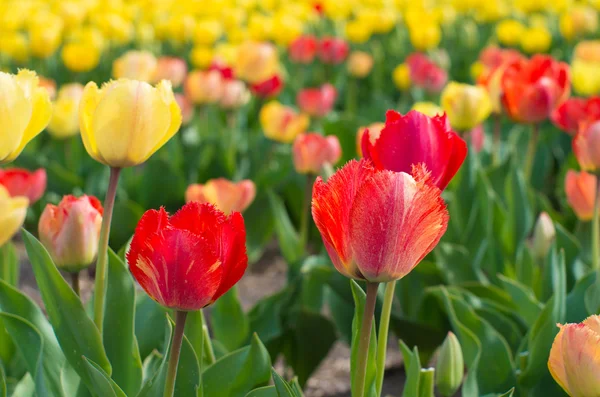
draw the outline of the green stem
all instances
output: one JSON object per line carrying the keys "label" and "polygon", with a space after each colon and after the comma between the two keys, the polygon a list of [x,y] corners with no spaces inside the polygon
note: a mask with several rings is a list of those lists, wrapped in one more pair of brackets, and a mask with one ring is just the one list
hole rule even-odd
{"label": "green stem", "polygon": [[79,272],[72,272],[71,274],[70,272],[71,280],[71,285],[74,292],[79,296],[80,294]]}
{"label": "green stem", "polygon": [[181,348],[184,332],[185,323],[187,316],[187,311],[176,311],[176,318],[175,329],[170,351],[170,355],[165,384],[164,397],[173,397],[174,395],[177,372],[178,365]]}
{"label": "green stem", "polygon": [[347,84],[348,84],[347,88],[346,99],[346,112],[349,117],[355,116],[357,107],[357,99],[358,95],[357,94],[358,84],[357,79],[353,77],[349,77]]}
{"label": "green stem", "polygon": [[216,360],[215,354],[213,348],[210,336],[207,325],[203,325],[203,337],[204,349],[205,349],[209,365],[213,364]]}
{"label": "green stem", "polygon": [[311,172],[306,175],[305,187],[305,191],[302,210],[300,228],[300,233],[301,243],[304,251],[306,247],[308,240],[309,222],[311,205],[312,193],[312,187],[315,177]]}
{"label": "green stem", "polygon": [[596,177],[596,185],[595,200],[593,217],[592,222],[592,266],[598,273],[597,279],[600,283],[600,217],[600,182],[598,181],[598,177]]}
{"label": "green stem", "polygon": [[525,161],[525,173],[526,181],[529,181],[531,178],[535,157],[539,135],[538,126],[536,123],[532,123],[531,134],[528,145],[527,150]]}
{"label": "green stem", "polygon": [[365,392],[366,374],[369,351],[369,345],[376,301],[379,283],[373,282],[367,282],[366,301],[363,316],[358,351],[358,361],[355,374],[356,384],[356,390],[358,390],[360,394],[355,397],[363,397],[367,395]]}
{"label": "green stem", "polygon": [[108,246],[111,224],[118,182],[121,168],[111,168],[108,188],[104,204],[104,210],[101,228],[97,263],[96,267],[95,284],[94,311],[94,321],[102,335],[103,329],[103,321],[104,317],[106,288],[108,251]]}
{"label": "green stem", "polygon": [[501,114],[497,113],[493,115],[494,120],[493,141],[493,146],[492,150],[493,156],[493,164],[497,166],[500,162],[501,142]]}
{"label": "green stem", "polygon": [[396,284],[396,280],[386,283],[383,305],[380,319],[378,336],[377,349],[376,387],[376,395],[380,397],[382,388],[385,369],[386,355],[390,320],[395,288]]}

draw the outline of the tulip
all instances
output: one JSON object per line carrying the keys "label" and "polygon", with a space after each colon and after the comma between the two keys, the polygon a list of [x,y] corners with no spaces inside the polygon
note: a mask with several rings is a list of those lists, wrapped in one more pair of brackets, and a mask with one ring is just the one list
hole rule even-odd
{"label": "tulip", "polygon": [[597,397],[600,389],[600,356],[599,352],[600,338],[600,316],[592,315],[579,324],[572,324],[558,325],[560,329],[554,340],[548,361],[548,368],[553,378],[563,389],[566,393],[573,397]]}
{"label": "tulip", "polygon": [[429,174],[422,165],[415,165],[412,175],[404,172],[380,171],[372,167],[367,159],[359,162],[353,160],[340,169],[325,183],[319,176],[313,188],[312,214],[333,264],[339,272],[348,277],[371,282],[385,282],[400,279],[409,273],[437,244],[447,227],[448,214],[439,189],[432,182]]}
{"label": "tulip", "polygon": [[526,59],[518,51],[510,49],[501,49],[491,46],[482,51],[480,55],[480,59],[484,66],[484,70],[477,79],[477,83],[486,87],[491,101],[492,109],[493,113],[500,114],[502,110],[502,89],[501,85],[502,77],[508,65],[515,61]]}
{"label": "tulip", "polygon": [[277,74],[264,81],[251,85],[250,89],[253,94],[260,98],[270,98],[278,96],[282,90],[284,86],[282,78]]}
{"label": "tulip", "polygon": [[12,197],[6,188],[0,185],[0,247],[7,243],[21,227],[25,220],[29,203],[28,197],[20,196]]}
{"label": "tulip", "polygon": [[563,103],[555,110],[551,116],[552,122],[559,128],[573,136],[577,133],[581,125],[585,126],[596,121],[600,120],[600,97],[584,98],[580,98],[572,97]]}
{"label": "tulip", "polygon": [[288,48],[289,59],[293,62],[303,64],[310,64],[314,59],[316,55],[318,48],[319,43],[315,37],[311,35],[303,35],[292,41]]}
{"label": "tulip", "polygon": [[163,81],[154,87],[147,83],[133,80],[121,79],[107,83],[100,88],[93,82],[88,83],[85,87],[79,111],[81,136],[85,147],[90,156],[97,161],[114,168],[120,168],[138,165],[144,162],[167,142],[179,129],[182,119],[181,112],[176,102],[169,82]]}
{"label": "tulip", "polygon": [[292,149],[294,166],[297,172],[301,174],[319,174],[325,164],[335,165],[339,160],[341,156],[341,147],[338,138],[334,136],[325,137],[319,134],[313,133],[299,134],[295,140]]}
{"label": "tulip", "polygon": [[596,121],[588,125],[581,125],[579,130],[572,142],[573,147],[573,151],[581,168],[585,171],[597,171],[600,167],[600,121]]}
{"label": "tulip", "polygon": [[192,65],[196,68],[202,69],[209,66],[213,60],[215,55],[212,47],[202,46],[195,46],[190,52],[190,61]]}
{"label": "tulip", "polygon": [[179,87],[183,82],[187,74],[187,63],[181,58],[164,56],[159,58],[158,58],[154,74],[153,81],[158,82],[162,80],[169,80],[173,87]]}
{"label": "tulip", "polygon": [[182,125],[188,125],[193,118],[194,114],[194,107],[190,100],[183,94],[179,93],[174,94],[176,102],[181,110],[182,114]]}
{"label": "tulip", "polygon": [[440,116],[445,113],[443,109],[439,106],[434,103],[430,102],[415,102],[410,110],[414,110],[424,114],[430,117]]}
{"label": "tulip", "polygon": [[561,16],[559,23],[560,32],[567,40],[571,40],[577,37],[580,37],[598,30],[598,16],[596,10],[589,6],[577,4]]}
{"label": "tulip", "polygon": [[101,52],[99,48],[91,43],[84,42],[80,43],[73,42],[64,45],[61,52],[61,58],[65,66],[70,70],[74,72],[86,72],[92,70],[97,67],[100,61]]}
{"label": "tulip", "polygon": [[216,70],[203,71],[197,70],[189,73],[185,81],[184,88],[186,95],[193,103],[198,104],[216,103],[221,99],[223,92],[224,80],[220,71]]}
{"label": "tulip", "polygon": [[135,232],[126,258],[133,276],[150,297],[165,307],[181,311],[190,311],[199,310],[213,303],[239,281],[247,268],[246,236],[243,218],[239,212],[234,212],[227,216],[210,204],[193,202],[185,205],[174,215],[170,217],[164,209],[147,211],[142,217]]}
{"label": "tulip", "polygon": [[406,91],[410,88],[411,84],[410,69],[407,63],[402,63],[393,70],[392,79],[396,87],[401,91]]}
{"label": "tulip", "polygon": [[47,125],[51,117],[52,109],[48,91],[38,86],[38,78],[34,72],[27,70],[21,70],[15,75],[0,72],[0,118],[2,122],[0,129],[0,164],[12,161],[20,154],[28,142],[40,133]]}
{"label": "tulip", "polygon": [[440,349],[438,359],[436,363],[435,374],[435,383],[441,395],[446,397],[453,396],[462,384],[464,376],[464,360],[460,343],[454,333],[449,332]]}
{"label": "tulip", "polygon": [[600,94],[600,76],[597,72],[600,65],[600,62],[590,62],[579,58],[575,58],[572,63],[571,67],[573,86],[575,91],[585,96],[596,95]]}
{"label": "tulip", "polygon": [[132,50],[127,52],[113,62],[113,77],[117,79],[133,79],[148,82],[152,82],[156,73],[157,65],[157,59],[152,53],[145,51],[136,51]]}
{"label": "tulip", "polygon": [[97,255],[100,230],[102,221],[103,209],[99,200],[92,196],[84,195],[78,198],[70,195],[63,197],[58,206],[49,203],[45,208],[40,218],[38,228],[40,239],[43,244],[48,250],[56,266],[70,272],[77,272],[92,264]]}
{"label": "tulip", "polygon": [[539,216],[534,228],[531,244],[532,251],[535,257],[542,259],[546,257],[556,236],[556,230],[553,222],[547,212],[542,212]]}
{"label": "tulip", "polygon": [[348,55],[349,51],[349,46],[346,41],[340,38],[327,36],[329,37],[323,37],[319,43],[318,52],[319,59],[325,64],[329,64],[336,65],[344,62]]}
{"label": "tulip", "polygon": [[496,35],[499,41],[502,45],[512,47],[517,46],[526,29],[524,25],[518,21],[514,20],[505,20],[500,22],[496,26]]}
{"label": "tulip", "polygon": [[223,92],[219,102],[220,106],[225,109],[235,109],[241,107],[247,103],[250,98],[250,94],[246,86],[242,81],[238,80],[225,80],[223,84]]}
{"label": "tulip", "polygon": [[49,97],[52,101],[56,96],[57,92],[56,85],[56,81],[50,78],[39,76],[38,79],[38,86],[44,89],[48,92]]}
{"label": "tulip", "polygon": [[84,87],[78,83],[70,83],[61,87],[58,93],[58,96],[53,105],[52,117],[48,125],[48,131],[55,139],[63,139],[79,134],[79,104],[83,95]]}
{"label": "tulip", "polygon": [[298,114],[295,110],[276,101],[271,101],[261,108],[259,116],[261,126],[266,137],[284,143],[291,143],[300,133],[305,132],[309,125],[310,119],[306,114]]}
{"label": "tulip", "polygon": [[370,159],[377,169],[385,169],[397,172],[410,172],[413,166],[423,162],[431,174],[431,182],[440,189],[444,189],[461,166],[467,154],[467,145],[456,133],[452,131],[445,115],[433,117],[429,117],[416,111],[410,111],[404,116],[394,111],[389,110],[386,115],[386,123],[379,136],[373,136],[369,133],[365,133],[362,140],[362,151],[365,158]]}
{"label": "tulip", "polygon": [[600,63],[600,40],[590,40],[586,41],[581,41],[575,46],[573,58],[584,62],[595,63]]}
{"label": "tulip", "polygon": [[565,190],[567,201],[579,219],[583,221],[588,221],[592,220],[594,211],[594,205],[596,193],[597,179],[595,175],[588,173],[584,171],[580,172],[569,170],[566,175],[565,182]]}
{"label": "tulip", "polygon": [[523,34],[521,38],[521,47],[525,53],[531,54],[538,53],[542,53],[548,51],[552,43],[552,36],[548,29],[544,27],[531,27],[526,30]]}
{"label": "tulip", "polygon": [[433,49],[437,47],[441,40],[441,27],[435,23],[423,21],[421,23],[409,25],[409,36],[412,46],[419,51],[425,51]]}
{"label": "tulip", "polygon": [[359,78],[363,78],[367,76],[371,71],[374,64],[374,59],[369,53],[361,51],[353,51],[350,55],[348,61],[348,72],[353,76]]}
{"label": "tulip", "polygon": [[296,102],[301,110],[311,116],[316,117],[322,117],[328,114],[332,109],[335,103],[337,96],[337,91],[333,85],[329,84],[325,84],[318,88],[310,88],[301,90],[296,97]]}
{"label": "tulip", "polygon": [[371,26],[363,20],[354,20],[346,23],[345,28],[345,37],[352,43],[362,44],[367,42],[371,37],[373,33]]}
{"label": "tulip", "polygon": [[568,98],[570,85],[568,67],[565,63],[559,62],[548,56],[542,55],[535,55],[529,60],[515,60],[508,65],[502,76],[501,87],[503,94],[502,100],[505,108],[510,117],[519,122],[536,123],[545,120],[563,102]]}
{"label": "tulip", "polygon": [[483,87],[451,82],[444,89],[441,96],[441,104],[447,115],[452,127],[460,131],[467,131],[472,129],[484,121],[489,115],[492,109],[490,100],[486,91]]}
{"label": "tulip", "polygon": [[255,198],[256,190],[254,183],[250,180],[244,180],[237,182],[233,182],[223,178],[208,180],[205,184],[193,184],[188,187],[185,193],[185,199],[187,203],[192,202],[215,204],[216,208],[228,215],[234,212],[242,212],[248,208]]}
{"label": "tulip", "polygon": [[439,93],[447,82],[447,74],[445,71],[423,54],[415,53],[407,57],[406,62],[410,71],[410,80],[415,86],[423,89],[429,93]]}
{"label": "tulip", "polygon": [[279,67],[276,48],[272,44],[264,42],[247,42],[238,47],[237,60],[235,63],[235,71],[239,78],[252,84],[264,81],[277,73]]}
{"label": "tulip", "polygon": [[224,80],[231,80],[235,78],[236,77],[233,69],[225,63],[219,60],[214,60],[210,65],[209,70],[212,71],[218,71],[221,76]]}
{"label": "tulip", "polygon": [[12,168],[10,169],[0,169],[0,184],[4,187],[11,197],[23,196],[28,198],[30,204],[37,202],[43,195],[46,189],[47,179],[46,169],[39,169],[33,172],[24,169],[16,168]]}
{"label": "tulip", "polygon": [[377,122],[371,124],[367,126],[360,127],[357,132],[356,141],[356,147],[357,153],[359,157],[363,157],[362,146],[362,140],[364,133],[368,133],[371,139],[376,140],[379,135],[381,131],[385,126],[385,123]]}

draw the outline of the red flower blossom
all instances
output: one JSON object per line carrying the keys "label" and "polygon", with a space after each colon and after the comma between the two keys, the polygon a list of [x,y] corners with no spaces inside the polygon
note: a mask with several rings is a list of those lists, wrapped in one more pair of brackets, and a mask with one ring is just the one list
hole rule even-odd
{"label": "red flower blossom", "polygon": [[572,97],[563,103],[552,113],[551,118],[552,122],[559,128],[571,135],[575,135],[578,131],[580,126],[585,126],[592,122],[600,120],[600,97],[580,98]]}
{"label": "red flower blossom", "polygon": [[397,112],[389,110],[386,115],[386,124],[379,134],[373,134],[369,131],[364,134],[362,140],[362,151],[364,157],[371,160],[376,168],[391,170],[397,172],[409,172],[415,164],[423,163],[431,173],[431,180],[437,187],[443,190],[454,176],[462,164],[467,154],[467,144],[451,128],[445,114],[441,116],[429,117],[417,111],[410,111],[404,116]]}
{"label": "red flower blossom", "polygon": [[552,57],[544,55],[536,55],[529,59],[515,60],[508,64],[502,76],[501,82],[502,102],[509,116],[519,122],[535,123],[545,120],[563,102],[568,98],[570,91],[570,85],[568,65],[562,62],[555,61]]}
{"label": "red flower blossom", "polygon": [[325,183],[319,176],[313,189],[312,214],[330,258],[338,271],[348,277],[376,282],[386,282],[404,277],[435,247],[446,230],[448,221],[448,213],[439,189],[431,183],[429,175],[421,163],[413,168],[412,175],[404,172],[380,171],[373,168],[368,160],[353,160],[340,169]]}
{"label": "red flower blossom", "polygon": [[166,307],[182,311],[198,310],[212,303],[231,288],[243,275],[247,267],[246,241],[244,222],[240,213],[234,212],[228,217],[212,205],[193,202],[185,205],[174,215],[170,218],[164,209],[147,211],[140,221],[135,232],[127,258],[130,269],[134,277],[151,298]]}
{"label": "red flower blossom", "polygon": [[327,163],[333,165],[337,163],[341,156],[341,147],[338,138],[332,135],[326,137],[316,133],[299,134],[295,140],[292,148],[294,167],[298,173],[306,174],[310,173],[315,174],[319,174],[323,166]]}
{"label": "red flower blossom", "polygon": [[233,70],[231,67],[220,61],[215,61],[210,65],[208,70],[214,70],[218,71],[221,75],[223,79],[227,80],[231,80],[235,78],[235,75]]}
{"label": "red flower blossom", "polygon": [[425,55],[421,53],[413,53],[406,58],[406,63],[409,68],[411,82],[417,87],[421,88],[430,93],[439,93],[445,85],[448,79],[446,71],[440,67]]}
{"label": "red flower blossom", "polygon": [[288,47],[289,57],[292,62],[304,64],[308,64],[314,61],[317,52],[319,44],[317,39],[312,35],[302,35],[293,41]]}
{"label": "red flower blossom", "polygon": [[588,125],[582,125],[572,142],[573,151],[581,168],[585,171],[595,171],[600,169],[600,121],[597,121]]}
{"label": "red flower blossom", "polygon": [[270,78],[262,82],[251,85],[250,89],[253,94],[261,98],[270,98],[278,96],[284,87],[284,83],[280,76],[276,74]]}
{"label": "red flower blossom", "polygon": [[319,58],[323,63],[328,64],[339,64],[343,62],[347,57],[349,53],[349,47],[348,43],[344,40],[340,38],[334,37],[323,37],[319,43],[318,54]]}
{"label": "red flower blossom", "polygon": [[43,195],[46,189],[47,179],[47,175],[45,169],[39,169],[33,172],[24,169],[16,168],[10,168],[8,169],[0,169],[0,185],[3,185],[7,190],[11,197],[20,196],[28,197],[30,205],[38,201]]}
{"label": "red flower blossom", "polygon": [[331,111],[337,97],[337,91],[333,85],[329,84],[325,84],[318,88],[309,88],[301,90],[298,94],[296,98],[297,103],[302,112],[314,117],[323,117]]}

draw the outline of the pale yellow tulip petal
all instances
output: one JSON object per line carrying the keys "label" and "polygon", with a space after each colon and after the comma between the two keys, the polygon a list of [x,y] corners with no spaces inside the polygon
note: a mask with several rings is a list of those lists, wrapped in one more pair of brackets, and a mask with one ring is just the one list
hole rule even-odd
{"label": "pale yellow tulip petal", "polygon": [[89,155],[96,160],[102,162],[101,158],[98,153],[96,141],[92,127],[92,120],[93,120],[96,107],[102,96],[103,92],[94,82],[90,82],[85,86],[79,107],[79,123],[80,132],[84,146]]}
{"label": "pale yellow tulip petal", "polygon": [[12,153],[19,148],[23,135],[32,116],[33,107],[31,101],[29,101],[24,90],[16,80],[16,77],[6,73],[0,72],[0,163],[7,162],[11,160]]}
{"label": "pale yellow tulip petal", "polygon": [[567,392],[567,377],[564,365],[563,356],[563,340],[564,330],[563,326],[559,325],[560,330],[554,340],[550,353],[548,363],[548,367],[551,374],[555,381]]}
{"label": "pale yellow tulip petal", "polygon": [[148,156],[149,157],[157,151],[164,145],[179,131],[182,121],[182,115],[181,110],[174,97],[170,83],[164,80],[158,84],[156,88],[165,102],[169,107],[171,118],[171,124],[163,137],[150,152]]}
{"label": "pale yellow tulip petal", "polygon": [[0,203],[0,246],[1,246],[11,239],[18,231],[23,224],[26,216],[29,200],[25,197],[13,197],[15,198],[3,199]]}

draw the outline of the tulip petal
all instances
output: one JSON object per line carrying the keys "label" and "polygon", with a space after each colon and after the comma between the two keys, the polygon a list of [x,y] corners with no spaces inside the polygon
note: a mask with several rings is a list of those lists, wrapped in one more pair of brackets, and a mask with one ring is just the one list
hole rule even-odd
{"label": "tulip petal", "polygon": [[127,259],[128,263],[138,263],[138,257],[140,253],[148,243],[151,238],[162,230],[169,226],[169,220],[167,212],[161,207],[159,211],[154,210],[150,210],[144,213],[137,226],[127,254]]}
{"label": "tulip petal", "polygon": [[560,328],[559,332],[555,338],[551,349],[548,361],[548,368],[552,376],[557,383],[568,393],[567,384],[567,377],[564,365],[563,356],[563,340],[564,328],[562,325],[558,324]]}
{"label": "tulip petal", "polygon": [[568,324],[563,327],[564,331],[562,338],[562,344],[566,347],[562,350],[568,390],[572,396],[578,397],[597,396],[600,389],[600,356],[598,348],[600,345],[600,335],[584,324]]}
{"label": "tulip petal", "polygon": [[179,131],[182,121],[182,112],[175,98],[170,85],[167,81],[163,80],[156,87],[160,94],[164,102],[168,105],[171,118],[171,122],[169,127],[162,139],[157,143],[148,156],[149,157],[162,147],[167,142]]}
{"label": "tulip petal", "polygon": [[23,134],[19,147],[14,151],[10,157],[13,161],[23,150],[29,142],[46,128],[52,116],[52,105],[49,97],[48,92],[45,88],[37,87],[33,90],[32,104],[33,108],[32,112],[32,116]]}
{"label": "tulip petal", "polygon": [[224,213],[218,210],[213,204],[205,203],[192,202],[184,206],[171,217],[170,223],[173,227],[186,230],[196,235],[205,237],[212,246],[215,251],[219,252],[219,245],[221,226],[226,220]]}
{"label": "tulip petal", "polygon": [[92,124],[96,107],[102,96],[102,90],[99,89],[95,82],[89,82],[84,88],[83,94],[81,100],[79,110],[80,134],[86,150],[91,157],[100,162],[104,162],[97,149],[97,145]]}
{"label": "tulip petal", "polygon": [[402,278],[407,274],[435,247],[446,230],[449,216],[439,189],[431,184],[421,166],[416,166],[415,171],[415,178],[404,172],[381,171],[363,183],[355,198],[350,217],[350,238],[353,254],[360,270],[367,280],[385,282]]}
{"label": "tulip petal", "polygon": [[11,198],[3,187],[0,187],[0,246],[1,246],[11,239],[23,224],[26,216],[29,203],[29,200],[25,197],[20,196]]}
{"label": "tulip petal", "polygon": [[32,116],[32,104],[27,98],[27,94],[22,86],[16,82],[15,77],[6,73],[0,72],[0,119],[2,123],[0,127],[0,135],[1,139],[0,150],[0,163],[9,161],[16,156],[13,156],[14,152],[18,149],[22,140],[23,134]]}

